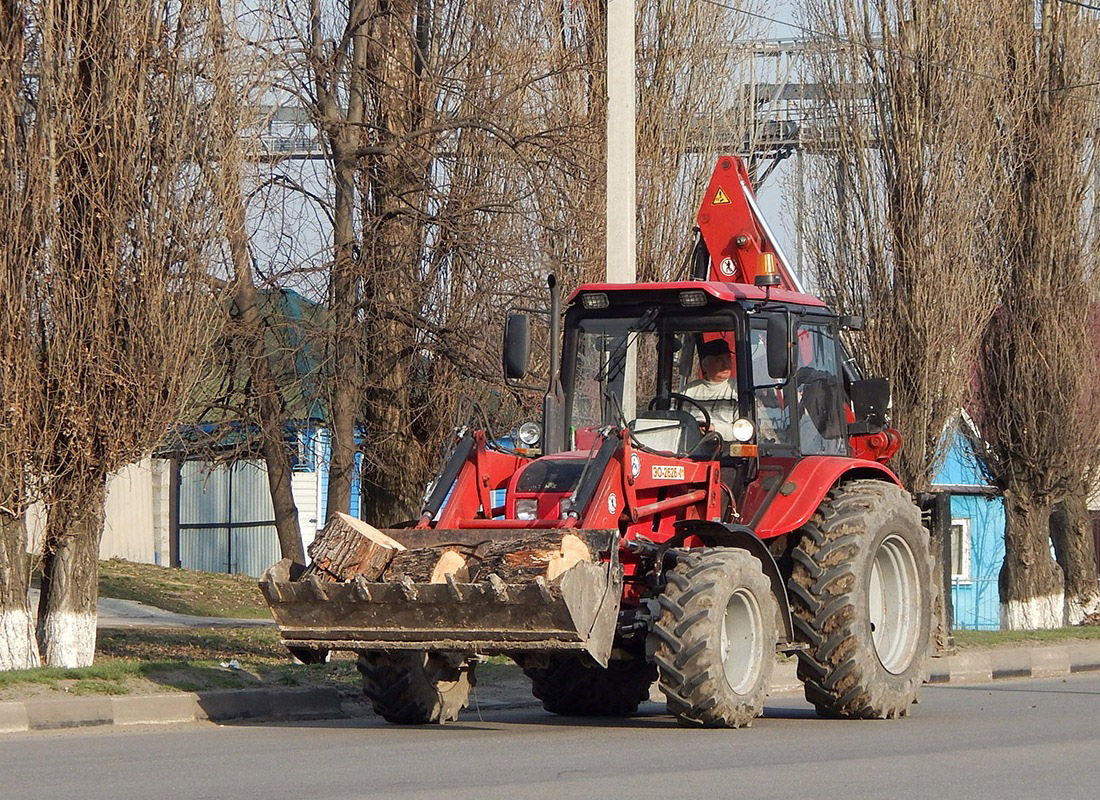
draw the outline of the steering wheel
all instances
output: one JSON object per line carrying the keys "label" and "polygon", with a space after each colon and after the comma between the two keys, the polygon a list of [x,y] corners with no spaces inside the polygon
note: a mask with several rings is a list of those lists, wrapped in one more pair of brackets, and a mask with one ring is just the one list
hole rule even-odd
{"label": "steering wheel", "polygon": [[[670,399],[674,399],[679,401],[679,409],[682,409],[684,402],[699,410],[703,417],[700,427],[703,432],[709,431],[712,424],[711,417],[706,407],[693,398],[685,394],[672,392],[666,396]],[[655,410],[655,406],[661,398],[655,397],[650,402],[648,406],[648,410]]]}

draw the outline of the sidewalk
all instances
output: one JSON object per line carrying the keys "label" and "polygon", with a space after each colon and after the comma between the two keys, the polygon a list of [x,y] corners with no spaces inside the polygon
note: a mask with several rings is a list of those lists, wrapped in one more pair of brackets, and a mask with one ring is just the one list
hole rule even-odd
{"label": "sidewalk", "polygon": [[[273,627],[275,623],[271,619],[211,617],[185,615],[172,612],[138,602],[113,598],[99,597],[97,605],[97,629],[155,628],[167,629],[229,627],[233,628],[250,627]],[[39,590],[32,588],[30,592],[31,609],[36,608],[39,601]]]}
{"label": "sidewalk", "polygon": [[[205,721],[329,719],[363,715],[363,706],[344,704],[337,690],[331,688],[230,690],[123,697],[77,697],[0,703],[0,733],[96,726],[127,726]],[[983,683],[1001,679],[1052,677],[1088,671],[1100,671],[1100,641],[1030,647],[1004,647],[986,650],[969,650],[931,661],[928,680],[930,684]],[[515,690],[496,694],[493,699],[471,696],[471,708],[490,709],[539,706],[521,681],[515,681]],[[800,692],[794,661],[778,665],[773,679],[772,694]],[[650,700],[664,702],[655,685]]]}

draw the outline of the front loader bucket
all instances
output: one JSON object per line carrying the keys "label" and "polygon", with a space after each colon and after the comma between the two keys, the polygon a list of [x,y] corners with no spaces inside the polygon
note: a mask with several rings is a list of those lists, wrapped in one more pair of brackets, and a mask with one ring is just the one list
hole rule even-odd
{"label": "front loader bucket", "polygon": [[260,585],[287,646],[293,650],[393,651],[398,650],[453,651],[484,654],[566,651],[587,651],[601,666],[607,663],[615,631],[622,588],[622,569],[617,559],[617,533],[608,530],[604,549],[611,557],[606,562],[579,562],[551,583],[540,576],[531,582],[509,583],[493,573],[476,582],[458,583],[449,574],[445,583],[395,582],[372,582],[358,578],[345,583],[323,582],[314,577],[308,580],[290,580],[291,562],[282,561],[267,571]]}

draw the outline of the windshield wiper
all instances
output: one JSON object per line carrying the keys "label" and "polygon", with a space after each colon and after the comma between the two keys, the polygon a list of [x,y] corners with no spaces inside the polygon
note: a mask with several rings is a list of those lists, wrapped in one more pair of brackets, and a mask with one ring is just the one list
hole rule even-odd
{"label": "windshield wiper", "polygon": [[618,375],[624,369],[626,357],[630,347],[636,340],[640,333],[650,331],[655,328],[655,322],[659,312],[657,308],[650,308],[639,318],[636,329],[631,331],[620,342],[611,353],[605,365],[598,371],[594,377],[601,385],[611,374]]}

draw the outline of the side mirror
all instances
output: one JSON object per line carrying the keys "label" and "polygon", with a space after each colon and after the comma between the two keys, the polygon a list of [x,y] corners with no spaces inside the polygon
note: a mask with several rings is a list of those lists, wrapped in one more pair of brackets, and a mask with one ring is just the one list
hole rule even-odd
{"label": "side mirror", "polygon": [[776,380],[786,380],[790,373],[790,343],[791,335],[788,314],[774,314],[768,318],[767,329],[767,360],[769,376]]}
{"label": "side mirror", "polygon": [[505,379],[510,380],[520,380],[527,374],[530,348],[530,331],[529,318],[526,314],[514,313],[507,316],[505,325],[503,354]]}
{"label": "side mirror", "polygon": [[843,329],[854,331],[864,331],[865,323],[864,317],[856,315],[841,315],[838,320],[839,326]]}

